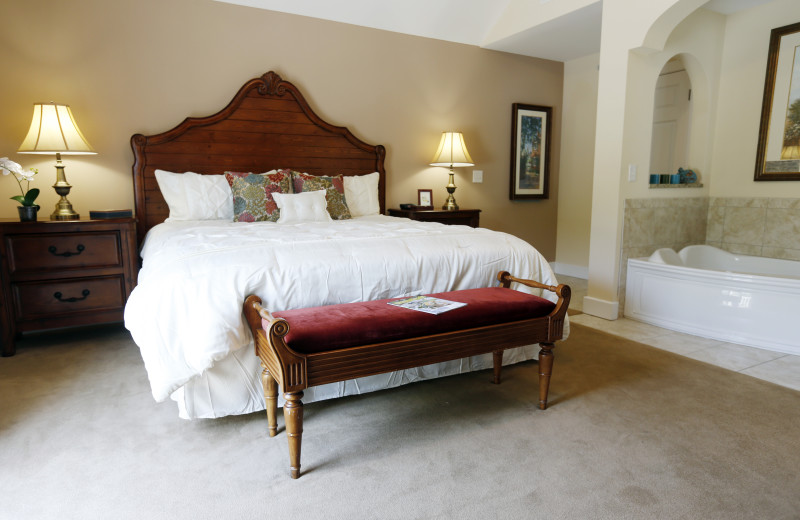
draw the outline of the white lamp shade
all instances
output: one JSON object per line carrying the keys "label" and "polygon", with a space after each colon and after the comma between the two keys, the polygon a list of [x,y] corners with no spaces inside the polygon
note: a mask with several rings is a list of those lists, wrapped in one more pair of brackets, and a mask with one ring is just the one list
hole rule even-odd
{"label": "white lamp shade", "polygon": [[96,154],[79,129],[68,105],[60,105],[53,103],[36,103],[34,107],[33,117],[28,133],[17,152],[28,154]]}
{"label": "white lamp shade", "polygon": [[459,132],[443,132],[438,148],[430,165],[433,166],[458,167],[472,166],[474,163],[468,152],[464,142],[463,135]]}

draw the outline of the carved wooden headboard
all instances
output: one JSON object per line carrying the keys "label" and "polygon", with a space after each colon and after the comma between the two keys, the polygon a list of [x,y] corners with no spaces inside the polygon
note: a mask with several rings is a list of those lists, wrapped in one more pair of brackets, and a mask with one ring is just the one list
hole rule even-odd
{"label": "carved wooden headboard", "polygon": [[192,171],[201,174],[220,174],[226,171],[251,171],[256,173],[283,168],[319,175],[357,175],[380,172],[379,195],[381,213],[385,213],[385,150],[383,146],[367,144],[354,136],[347,128],[331,125],[315,114],[297,87],[271,71],[245,83],[227,106],[216,114],[201,118],[188,118],[171,130],[155,135],[133,134],[131,141],[135,160],[133,167],[136,215],[138,220],[137,235],[140,245],[148,229],[169,217],[169,209],[160,192],[154,173],[157,168],[178,173]]}

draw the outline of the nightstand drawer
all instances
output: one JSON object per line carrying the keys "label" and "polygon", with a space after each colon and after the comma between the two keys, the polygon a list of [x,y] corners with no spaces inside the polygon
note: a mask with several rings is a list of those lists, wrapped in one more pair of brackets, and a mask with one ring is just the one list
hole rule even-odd
{"label": "nightstand drawer", "polygon": [[29,235],[23,234],[6,236],[10,273],[45,270],[91,267],[117,267],[122,265],[122,257],[119,233],[114,231],[107,232],[43,234]]}
{"label": "nightstand drawer", "polygon": [[44,316],[53,317],[82,312],[116,309],[122,309],[126,298],[124,276],[80,278],[65,280],[17,283],[12,285],[13,296],[17,319],[28,320]]}

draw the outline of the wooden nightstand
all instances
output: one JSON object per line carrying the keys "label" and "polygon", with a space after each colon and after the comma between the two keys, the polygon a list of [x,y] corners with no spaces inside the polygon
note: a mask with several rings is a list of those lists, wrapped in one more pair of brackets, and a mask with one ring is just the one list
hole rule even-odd
{"label": "wooden nightstand", "polygon": [[414,220],[432,222],[436,222],[453,225],[467,225],[473,227],[479,227],[479,214],[482,210],[474,209],[444,210],[414,210],[388,209],[389,216],[408,218]]}
{"label": "wooden nightstand", "polygon": [[0,290],[2,297],[0,304],[1,346],[3,357],[15,354],[15,340],[21,333],[69,326],[88,325],[122,321],[125,302],[136,283],[138,260],[135,238],[135,218],[111,220],[49,221],[21,222],[0,218]]}

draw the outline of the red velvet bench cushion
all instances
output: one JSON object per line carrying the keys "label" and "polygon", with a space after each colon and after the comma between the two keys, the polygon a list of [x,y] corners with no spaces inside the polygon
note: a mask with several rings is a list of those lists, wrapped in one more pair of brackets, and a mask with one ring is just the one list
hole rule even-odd
{"label": "red velvet bench cushion", "polygon": [[[306,354],[324,352],[350,347],[398,340],[546,316],[554,309],[555,304],[542,298],[511,289],[499,287],[440,292],[429,296],[464,303],[468,305],[437,315],[394,306],[387,303],[401,298],[396,298],[299,309],[272,313],[276,317],[284,318],[289,324],[289,331],[284,340],[289,347],[296,352]],[[268,324],[264,323],[264,328],[268,330]]]}

